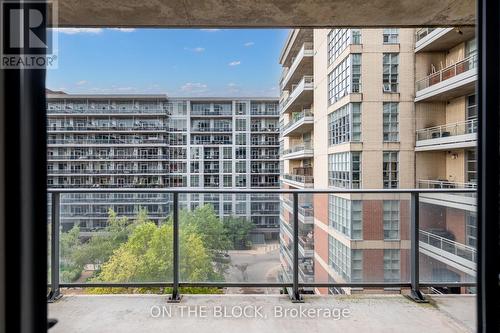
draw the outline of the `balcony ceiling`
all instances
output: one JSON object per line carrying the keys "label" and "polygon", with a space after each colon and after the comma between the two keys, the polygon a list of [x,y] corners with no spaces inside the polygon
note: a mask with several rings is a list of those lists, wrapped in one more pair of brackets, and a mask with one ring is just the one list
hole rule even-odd
{"label": "balcony ceiling", "polygon": [[475,1],[465,0],[423,0],[419,1],[409,0],[392,1],[388,0],[223,0],[110,0],[106,1],[96,0],[58,0],[58,24],[62,27],[103,27],[107,26],[124,27],[281,27],[297,26],[310,27],[346,26],[473,26],[475,17]]}

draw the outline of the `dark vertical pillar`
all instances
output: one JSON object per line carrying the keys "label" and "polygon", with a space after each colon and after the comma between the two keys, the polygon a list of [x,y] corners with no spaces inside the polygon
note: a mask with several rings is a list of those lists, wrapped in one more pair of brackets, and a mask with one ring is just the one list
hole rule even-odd
{"label": "dark vertical pillar", "polygon": [[500,292],[499,281],[500,270],[498,256],[500,252],[499,245],[499,163],[499,134],[500,72],[499,66],[500,56],[500,37],[499,33],[500,23],[500,8],[498,0],[478,0],[478,14],[477,35],[478,49],[480,53],[478,68],[479,77],[478,84],[478,109],[479,117],[478,140],[478,236],[478,273],[477,278],[478,286],[477,290],[478,294],[478,332],[498,332],[500,326],[498,313]]}
{"label": "dark vertical pillar", "polygon": [[173,245],[173,282],[172,296],[169,298],[169,302],[175,303],[180,301],[181,297],[179,293],[179,206],[178,193],[174,191],[173,196]]}
{"label": "dark vertical pillar", "polygon": [[[0,245],[0,271],[3,288],[0,295],[0,329],[4,332],[18,332],[27,333],[44,332],[47,327],[47,211],[46,188],[46,132],[45,69],[17,69],[0,69],[0,130],[1,140],[0,153],[1,167],[0,184],[1,188]],[[2,29],[4,42],[9,33],[8,29]],[[45,33],[45,20],[42,29]]]}
{"label": "dark vertical pillar", "polygon": [[411,195],[411,228],[410,232],[411,240],[410,268],[411,292],[409,297],[416,302],[422,303],[423,302],[427,302],[420,291],[419,284],[419,193],[413,192]]}

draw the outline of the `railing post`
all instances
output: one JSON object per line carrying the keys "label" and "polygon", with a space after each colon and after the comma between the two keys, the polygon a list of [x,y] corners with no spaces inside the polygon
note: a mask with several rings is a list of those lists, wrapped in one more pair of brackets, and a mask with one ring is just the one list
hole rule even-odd
{"label": "railing post", "polygon": [[173,283],[172,294],[167,301],[170,303],[177,303],[181,301],[181,296],[179,293],[179,220],[178,211],[179,207],[178,198],[178,193],[173,191],[173,211],[172,215],[173,217],[173,251],[172,249],[173,257]]}
{"label": "railing post", "polygon": [[48,295],[48,302],[51,303],[57,300],[63,296],[60,292],[59,282],[60,274],[59,242],[60,224],[60,193],[52,193],[51,212],[51,289]]}
{"label": "railing post", "polygon": [[293,195],[293,271],[293,283],[291,297],[292,302],[296,303],[303,302],[303,300],[300,294],[298,285],[299,281],[299,236],[298,199],[298,193],[294,192]]}
{"label": "railing post", "polygon": [[419,192],[412,192],[411,195],[411,272],[410,270],[411,278],[411,292],[409,298],[416,302],[422,303],[424,302],[428,302],[420,291],[419,288]]}

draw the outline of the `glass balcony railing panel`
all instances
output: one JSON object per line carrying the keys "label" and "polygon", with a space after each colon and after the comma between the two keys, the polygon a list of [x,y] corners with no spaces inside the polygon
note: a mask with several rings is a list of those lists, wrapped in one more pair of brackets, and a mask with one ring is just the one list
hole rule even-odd
{"label": "glass balcony railing panel", "polygon": [[[445,200],[448,194],[442,193],[442,198],[437,194],[420,194],[420,218],[419,241],[420,263],[420,283],[475,283],[477,278],[477,218],[475,206],[469,206],[457,200],[454,204],[442,204],[438,200]],[[435,293],[475,293],[474,287],[435,286]],[[454,193],[454,196],[470,198],[472,193]],[[473,196],[472,200],[477,200]]]}
{"label": "glass balcony railing panel", "polygon": [[[118,283],[141,282],[172,282],[172,225],[166,220],[172,209],[170,194],[150,193],[113,193],[60,193],[60,232],[59,236],[60,252],[60,283]],[[119,292],[123,289],[91,289],[85,290],[90,293]]]}
{"label": "glass balcony railing panel", "polygon": [[416,39],[417,43],[419,41],[428,35],[437,28],[420,28],[422,29],[418,29],[416,33]]}
{"label": "glass balcony railing panel", "polygon": [[[179,215],[180,235],[179,255],[180,259],[180,282],[206,282],[275,283],[279,281],[280,264],[279,249],[279,194],[271,194],[264,191],[250,194],[240,193],[206,193],[200,194],[199,201],[191,202],[190,210],[182,210]],[[264,292],[279,293],[279,288],[251,288],[256,292]],[[226,293],[238,293],[246,288],[227,288]],[[223,292],[216,290],[212,292]]]}
{"label": "glass balcony railing panel", "polygon": [[[299,218],[299,253],[305,270],[301,278],[301,282],[330,283],[410,283],[411,225],[411,195],[407,193],[400,194],[379,192],[381,193],[329,194],[318,193],[310,194],[300,194],[299,207],[310,207],[314,222],[309,225],[307,219]],[[353,288],[335,287],[329,288],[317,287],[322,294],[352,293],[363,292],[361,288]],[[365,288],[377,292],[403,292],[401,287]]]}
{"label": "glass balcony railing panel", "polygon": [[416,90],[419,91],[449,79],[473,69],[477,68],[478,60],[478,54],[474,54],[456,63],[442,69],[433,73],[422,79],[416,82]]}
{"label": "glass balcony railing panel", "polygon": [[426,140],[457,136],[460,135],[472,134],[477,133],[478,125],[477,118],[473,118],[468,120],[459,122],[432,127],[418,130],[417,129],[416,138],[417,141],[422,140]]}

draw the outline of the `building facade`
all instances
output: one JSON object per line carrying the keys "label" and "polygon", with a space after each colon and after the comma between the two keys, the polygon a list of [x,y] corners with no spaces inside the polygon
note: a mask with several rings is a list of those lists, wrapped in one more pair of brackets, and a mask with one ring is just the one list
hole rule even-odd
{"label": "building facade", "polygon": [[[477,63],[473,30],[441,29],[390,29],[296,29],[291,31],[284,45],[280,60],[283,69],[280,104],[282,188],[350,189],[433,188],[475,188],[475,153],[477,124],[474,92]],[[299,249],[300,277],[302,281],[329,282],[409,282],[410,242],[410,196],[405,194],[352,195],[299,195]],[[468,195],[434,195],[422,195],[420,207],[420,261],[422,281],[453,282],[473,277],[475,245],[475,197]],[[280,240],[284,279],[291,279],[292,245],[292,206],[290,198],[282,195]],[[351,288],[316,288],[315,293],[349,293],[358,291]]]}
{"label": "building facade", "polygon": [[[421,188],[476,188],[477,180],[477,114],[476,89],[478,54],[473,28],[437,28],[435,29],[421,29],[416,32],[415,52],[416,66],[415,114],[416,120],[416,185]],[[438,281],[445,282],[476,281],[476,239],[477,235],[476,204],[476,196],[464,195],[429,194],[421,197],[420,243],[422,255],[420,259],[421,273],[423,281]]]}
{"label": "building facade", "polygon": [[[278,100],[271,98],[168,98],[164,95],[73,95],[61,93],[49,93],[47,106],[48,124],[48,186],[54,188],[95,188],[104,189],[127,188],[187,188],[266,189],[279,187]],[[172,209],[168,194],[140,193],[104,193],[100,194],[64,194],[61,199],[61,221],[64,231],[76,224],[86,233],[105,227],[110,207],[120,216],[134,217],[141,207],[147,210],[149,218],[158,222],[164,220]],[[192,209],[209,202],[219,216],[240,216],[250,220],[256,225],[251,237],[255,243],[278,238],[279,197],[272,194],[194,194],[180,194],[180,208]]]}

